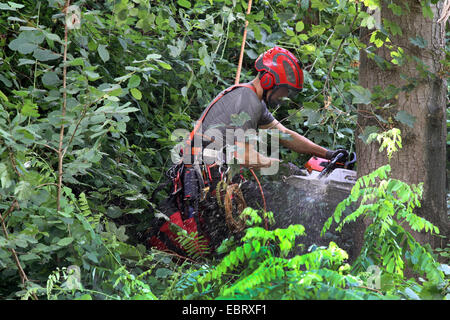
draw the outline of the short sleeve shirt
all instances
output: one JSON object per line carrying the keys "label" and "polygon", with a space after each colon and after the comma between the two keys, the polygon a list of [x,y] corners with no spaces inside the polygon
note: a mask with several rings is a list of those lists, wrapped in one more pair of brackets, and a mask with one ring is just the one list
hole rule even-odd
{"label": "short sleeve shirt", "polygon": [[[259,126],[271,123],[275,119],[269,111],[265,103],[259,99],[255,92],[251,89],[246,87],[239,87],[226,94],[213,105],[203,120],[202,129],[203,133],[221,131],[222,137],[214,135],[214,139],[220,139],[226,136],[227,129],[235,129],[240,128],[245,131],[249,129],[257,130]],[[218,129],[212,131],[207,129]]]}

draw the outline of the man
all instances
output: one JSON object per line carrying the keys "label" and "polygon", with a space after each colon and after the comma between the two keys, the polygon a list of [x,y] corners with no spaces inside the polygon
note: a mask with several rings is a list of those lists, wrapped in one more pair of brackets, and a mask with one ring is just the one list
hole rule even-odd
{"label": "man", "polygon": [[[298,153],[308,154],[328,159],[332,158],[338,152],[343,152],[347,157],[348,153],[344,150],[331,151],[314,143],[298,133],[288,129],[272,116],[267,107],[276,107],[284,97],[293,96],[301,90],[303,85],[303,73],[295,56],[287,50],[279,47],[275,47],[259,55],[255,63],[255,68],[258,72],[257,76],[249,83],[231,90],[224,94],[219,95],[219,99],[212,105],[204,111],[198,124],[204,134],[202,147],[205,148],[205,142],[213,140],[210,144],[215,151],[229,141],[233,141],[233,137],[227,136],[227,131],[231,126],[234,115],[246,114],[251,118],[239,127],[245,131],[251,129],[276,129],[285,134],[286,138],[280,138],[280,144]],[[255,150],[253,144],[241,141],[234,144],[239,148],[245,149],[245,157],[241,152],[240,164],[248,168],[261,168],[270,167],[273,162],[279,162],[278,159],[267,157]],[[202,151],[204,157],[215,153]],[[211,137],[208,131],[217,133]],[[191,134],[191,140],[197,133]],[[233,129],[228,131],[233,135]]]}
{"label": "man", "polygon": [[[303,73],[295,56],[287,50],[279,47],[274,47],[260,55],[255,62],[255,68],[258,74],[250,83],[233,86],[220,93],[203,112],[189,136],[183,149],[182,161],[172,168],[171,175],[173,182],[172,194],[166,202],[164,211],[170,216],[170,221],[163,221],[154,227],[157,234],[148,240],[148,244],[161,249],[169,249],[182,254],[183,247],[170,227],[176,225],[190,233],[197,232],[207,238],[206,242],[199,243],[197,253],[201,253],[207,243],[212,243],[216,246],[228,235],[224,217],[216,214],[217,208],[212,208],[208,202],[203,200],[207,189],[210,201],[216,199],[216,185],[224,178],[224,174],[230,161],[234,161],[225,151],[232,149],[231,153],[244,168],[267,168],[281,161],[276,158],[267,156],[257,151],[252,143],[247,139],[239,139],[237,132],[247,132],[258,129],[277,129],[288,138],[280,138],[280,143],[293,151],[329,159],[342,152],[346,158],[349,152],[343,150],[332,151],[316,144],[298,133],[288,129],[272,116],[268,108],[276,107],[283,98],[297,94],[303,88]],[[237,116],[242,121],[235,121]]]}

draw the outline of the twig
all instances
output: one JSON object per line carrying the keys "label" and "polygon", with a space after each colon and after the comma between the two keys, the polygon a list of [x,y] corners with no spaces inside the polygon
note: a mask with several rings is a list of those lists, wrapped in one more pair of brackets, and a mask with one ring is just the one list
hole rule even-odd
{"label": "twig", "polygon": [[365,286],[356,286],[357,288],[361,288],[369,290],[376,292],[381,295],[382,295],[384,294],[380,291],[376,289]]}
{"label": "twig", "polygon": [[[9,249],[13,256],[13,258],[17,267],[19,271],[19,274],[22,280],[22,284],[24,284],[30,280],[28,278],[20,263],[17,253],[14,248]],[[5,214],[5,216],[4,217],[1,213],[0,218],[3,231],[4,235],[5,235],[5,239],[9,239],[8,231],[7,230],[4,220],[14,209],[15,208],[19,208],[19,206],[17,200],[14,200],[12,204]],[[32,295],[33,299],[38,300],[39,300],[34,292]]]}
{"label": "twig", "polygon": [[[61,125],[59,141],[58,156],[58,175],[57,202],[57,210],[60,211],[61,207],[61,202],[60,204],[61,196],[62,185],[63,171],[63,148],[64,128],[65,126],[64,121]],[[67,67],[66,62],[67,58],[68,36],[68,27],[66,22],[64,26],[64,44],[63,67],[63,96],[62,117],[63,120],[66,114],[67,96],[66,86],[67,80]],[[67,9],[70,5],[70,0],[67,0],[63,9],[64,14],[65,14],[67,18]]]}
{"label": "twig", "polygon": [[[337,60],[337,57],[346,39],[346,37],[342,39],[340,44],[333,57],[333,59],[328,71],[328,72],[323,89],[323,94],[325,97],[325,91],[328,85],[329,85],[329,81],[330,75],[332,71]],[[353,27],[358,16],[358,6],[356,6],[356,12],[354,18],[350,27],[350,31],[354,30],[353,29]]]}
{"label": "twig", "polygon": [[85,117],[90,106],[94,105],[95,104],[105,98],[105,95],[96,100],[90,104],[86,105],[85,106],[79,119],[78,120],[74,130],[66,146],[63,151],[62,155],[63,159],[65,155],[75,136],[79,126],[81,122]]}

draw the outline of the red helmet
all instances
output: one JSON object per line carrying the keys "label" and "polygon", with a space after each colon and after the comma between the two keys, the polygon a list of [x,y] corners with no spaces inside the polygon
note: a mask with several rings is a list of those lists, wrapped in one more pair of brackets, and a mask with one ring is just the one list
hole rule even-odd
{"label": "red helmet", "polygon": [[265,90],[269,90],[277,86],[283,86],[294,91],[300,91],[303,87],[303,72],[299,65],[298,61],[294,55],[287,50],[280,47],[275,47],[263,53],[259,56],[255,62],[255,67],[258,72],[261,72],[260,79],[261,86]]}

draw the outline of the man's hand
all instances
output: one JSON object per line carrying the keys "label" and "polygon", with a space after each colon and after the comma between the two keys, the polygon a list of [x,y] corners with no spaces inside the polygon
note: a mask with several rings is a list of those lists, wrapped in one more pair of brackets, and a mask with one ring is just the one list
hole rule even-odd
{"label": "man's hand", "polygon": [[328,150],[326,154],[326,159],[330,160],[337,156],[340,152],[341,153],[344,155],[340,160],[342,162],[346,162],[349,156],[349,152],[347,150],[343,149],[339,149],[335,150]]}

